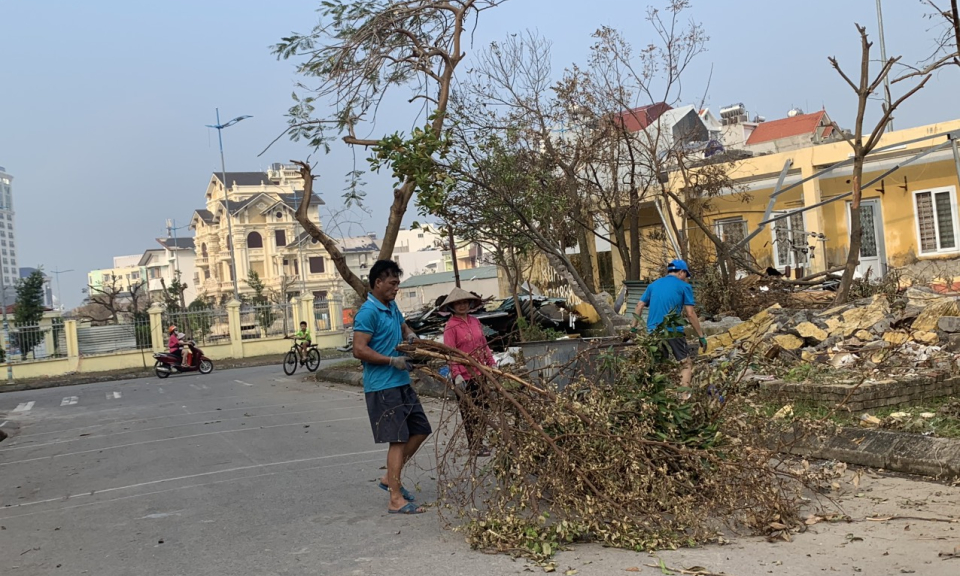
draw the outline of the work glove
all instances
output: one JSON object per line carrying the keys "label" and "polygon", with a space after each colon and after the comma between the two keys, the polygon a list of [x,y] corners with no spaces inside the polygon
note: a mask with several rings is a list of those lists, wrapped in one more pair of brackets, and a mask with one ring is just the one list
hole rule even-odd
{"label": "work glove", "polygon": [[411,333],[406,336],[405,340],[407,344],[412,344],[419,339],[417,335],[413,333]]}
{"label": "work glove", "polygon": [[410,371],[413,369],[413,365],[410,362],[408,357],[404,356],[392,356],[389,363],[393,368],[404,371]]}
{"label": "work glove", "polygon": [[700,351],[705,353],[708,347],[707,340],[705,337],[702,336],[698,339],[699,343]]}
{"label": "work glove", "polygon": [[466,381],[462,375],[457,375],[454,380],[455,386],[457,390],[465,390],[466,386]]}

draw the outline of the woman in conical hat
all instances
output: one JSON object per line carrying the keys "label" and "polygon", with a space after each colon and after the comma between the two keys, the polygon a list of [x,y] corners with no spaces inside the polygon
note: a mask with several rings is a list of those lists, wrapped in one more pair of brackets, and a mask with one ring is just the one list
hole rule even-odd
{"label": "woman in conical hat", "polygon": [[[441,309],[451,312],[451,316],[444,329],[443,340],[444,344],[474,357],[478,362],[491,366],[495,366],[493,355],[486,341],[480,321],[468,313],[482,305],[482,300],[474,294],[460,288],[454,288],[441,305]],[[456,383],[459,396],[459,405],[470,450],[479,456],[489,456],[491,451],[483,445],[483,418],[480,414],[487,406],[481,386],[474,380],[478,375],[477,370],[461,364],[450,363],[451,376]]]}

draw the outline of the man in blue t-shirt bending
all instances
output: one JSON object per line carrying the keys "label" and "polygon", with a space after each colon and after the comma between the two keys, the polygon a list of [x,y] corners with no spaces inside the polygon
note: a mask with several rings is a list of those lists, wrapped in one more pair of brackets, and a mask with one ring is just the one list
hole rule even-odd
{"label": "man in blue t-shirt bending", "polygon": [[396,349],[403,341],[411,342],[418,337],[407,325],[395,301],[399,287],[402,271],[394,261],[380,259],[372,267],[369,274],[370,292],[354,319],[353,356],[363,362],[363,382],[366,402],[375,443],[388,443],[386,474],[380,479],[379,487],[389,492],[388,512],[398,514],[418,514],[425,511],[414,503],[416,497],[401,485],[402,468],[432,431],[417,394],[410,384],[411,378],[409,372],[412,368],[408,358],[400,354]]}
{"label": "man in blue t-shirt bending", "polygon": [[[651,332],[660,327],[668,314],[684,315],[698,335],[700,348],[705,351],[707,344],[694,307],[695,303],[693,291],[689,283],[691,276],[689,269],[685,261],[677,259],[670,262],[667,267],[667,275],[650,284],[641,297],[634,311],[635,318],[632,326],[637,327],[644,306],[649,308],[647,320],[647,330]],[[682,364],[681,377],[681,387],[688,387],[692,379],[692,358],[696,352],[687,343],[682,326],[669,327],[665,328],[668,333],[675,336],[668,338],[665,342],[676,359]]]}

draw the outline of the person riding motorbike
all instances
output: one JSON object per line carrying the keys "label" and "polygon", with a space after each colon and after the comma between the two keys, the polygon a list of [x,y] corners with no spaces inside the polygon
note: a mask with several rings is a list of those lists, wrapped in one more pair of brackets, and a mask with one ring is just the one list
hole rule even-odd
{"label": "person riding motorbike", "polygon": [[174,325],[170,325],[168,329],[169,336],[168,343],[169,352],[175,356],[182,360],[182,354],[180,348],[180,343],[177,334],[177,327]]}
{"label": "person riding motorbike", "polygon": [[189,352],[185,355],[183,352],[186,343],[182,342],[183,334],[177,332],[177,327],[174,325],[170,325],[168,330],[169,332],[168,346],[170,353],[178,358],[182,366],[190,366],[187,362],[189,358]]}
{"label": "person riding motorbike", "polygon": [[193,354],[192,342],[186,338],[185,334],[178,331],[177,336],[180,345],[182,356],[182,366],[187,367],[191,366]]}

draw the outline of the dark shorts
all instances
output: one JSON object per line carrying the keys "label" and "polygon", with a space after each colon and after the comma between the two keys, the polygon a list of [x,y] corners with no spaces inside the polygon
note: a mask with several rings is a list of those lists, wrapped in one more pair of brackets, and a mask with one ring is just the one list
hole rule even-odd
{"label": "dark shorts", "polygon": [[677,337],[664,340],[662,345],[664,349],[664,354],[671,353],[677,361],[682,361],[688,358],[693,358],[696,354],[696,350],[690,346],[685,337]]}
{"label": "dark shorts", "polygon": [[378,391],[365,393],[367,407],[374,438],[376,443],[398,443],[407,442],[412,435],[430,435],[432,429],[423,409],[417,394],[410,384]]}

